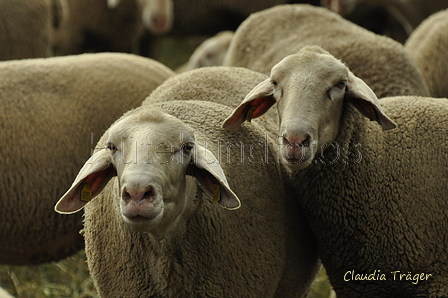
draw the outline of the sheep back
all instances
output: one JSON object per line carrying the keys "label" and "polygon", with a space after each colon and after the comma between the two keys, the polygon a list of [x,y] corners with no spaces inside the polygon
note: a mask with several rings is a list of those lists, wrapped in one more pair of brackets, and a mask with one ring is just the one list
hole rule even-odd
{"label": "sheep back", "polygon": [[246,67],[250,69],[264,73],[268,73],[273,66],[286,56],[296,52],[305,45],[318,45],[346,64],[354,74],[362,79],[369,85],[379,98],[387,96],[404,95],[416,95],[429,96],[429,91],[422,75],[416,64],[401,44],[387,37],[374,34],[344,19],[340,16],[324,8],[303,4],[281,5],[255,13],[245,20],[236,31],[224,61],[224,65]]}
{"label": "sheep back", "polygon": [[[206,67],[186,72],[172,77],[168,79],[147,98],[142,104],[143,105],[159,102],[186,100],[197,100],[214,102],[234,108],[236,108],[250,91],[260,82],[265,80],[267,76],[258,72],[246,68],[238,67],[232,67],[219,66],[215,67]],[[267,114],[252,120],[260,125],[265,129],[269,131],[271,137],[276,138],[278,127],[276,123],[277,118],[276,109],[270,109]]]}
{"label": "sheep back", "polygon": [[420,68],[430,90],[431,96],[436,97],[448,97],[448,85],[447,81],[448,71],[448,57],[447,53],[448,43],[448,8],[431,16],[418,26],[406,42],[405,47]]}

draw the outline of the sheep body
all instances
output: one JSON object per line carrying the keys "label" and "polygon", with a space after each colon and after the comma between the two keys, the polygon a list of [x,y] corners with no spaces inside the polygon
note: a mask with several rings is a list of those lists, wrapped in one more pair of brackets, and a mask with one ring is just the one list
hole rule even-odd
{"label": "sheep body", "polygon": [[51,210],[56,200],[70,184],[72,177],[91,153],[91,149],[107,127],[126,110],[138,106],[146,96],[169,76],[173,73],[161,64],[152,60],[127,54],[85,54],[85,55],[3,62],[0,67],[0,81],[2,117],[0,121],[2,145],[0,167],[1,176],[0,185],[0,215],[2,219],[0,227],[0,263],[20,265],[57,260],[73,253],[83,245],[82,237],[78,234],[82,224],[80,215],[65,217],[57,214]]}
{"label": "sheep body", "polygon": [[406,49],[414,59],[420,68],[425,78],[430,90],[431,96],[436,97],[448,97],[448,85],[447,81],[448,73],[448,58],[446,49],[448,48],[448,8],[431,16],[417,27],[406,42],[405,47]]}
{"label": "sheep body", "polygon": [[281,5],[253,14],[241,24],[235,33],[224,62],[225,66],[240,66],[264,73],[268,73],[272,67],[283,58],[298,51],[302,47],[306,45],[318,45],[346,63],[349,68],[372,88],[378,97],[401,95],[416,95],[429,96],[429,91],[422,75],[416,64],[401,44],[389,38],[372,33],[344,19],[335,13],[323,8],[302,4],[294,5]]}
{"label": "sheep body", "polygon": [[[357,78],[340,62],[326,52],[315,47],[306,47],[296,54],[286,58],[272,69],[271,77],[254,88],[244,101],[225,122],[226,127],[239,126],[244,119],[246,106],[252,105],[255,109],[253,113],[258,115],[257,102],[277,101],[278,112],[280,116],[279,133],[287,142],[282,148],[282,156],[287,160],[293,160],[294,165],[289,163],[297,194],[318,243],[319,254],[338,297],[446,297],[448,293],[448,256],[447,252],[448,192],[448,174],[446,170],[448,158],[448,101],[443,99],[408,96],[382,98],[381,104],[366,84]],[[377,121],[387,130],[396,126],[384,113],[396,122],[398,128],[389,132],[383,132],[377,123],[365,121],[364,115]],[[321,139],[328,135],[332,136],[321,145]],[[307,131],[317,123],[321,123],[315,130]],[[328,124],[334,134],[323,128]],[[312,87],[308,89],[299,88],[304,84]],[[297,153],[304,158],[292,159]],[[309,140],[299,136],[305,132]],[[326,111],[330,111],[331,116],[324,117]]]}
{"label": "sheep body", "polygon": [[[64,21],[63,18],[67,16],[61,10],[66,7],[65,0],[41,0],[37,1],[21,0],[1,0],[0,3],[2,14],[0,25],[0,60],[8,60],[32,58],[48,57],[53,54],[52,48],[55,29]],[[61,14],[57,13],[59,7]]]}
{"label": "sheep body", "polygon": [[[218,127],[219,123],[230,108],[213,102],[193,101],[182,101],[186,95],[178,92],[176,101],[149,103],[126,114],[112,126],[99,142],[98,148],[104,148],[117,130],[131,138],[135,136],[131,132],[141,131],[141,135],[153,135],[152,130],[142,131],[142,121],[135,125],[128,125],[130,117],[145,119],[159,110],[177,118],[169,127],[177,127],[176,121],[181,121],[193,129],[195,137],[195,147],[204,146],[213,153],[211,164],[219,165],[227,175],[228,184],[239,197],[242,205],[240,209],[231,211],[219,207],[217,203],[210,201],[204,187],[198,188],[196,179],[187,176],[185,206],[178,218],[161,238],[152,232],[138,233],[129,228],[122,219],[119,194],[123,188],[123,177],[130,179],[128,174],[117,167],[117,171],[125,174],[111,180],[104,190],[86,206],[84,232],[89,268],[101,296],[207,297],[302,297],[306,294],[319,267],[313,241],[305,224],[295,212],[299,212],[297,202],[287,194],[287,184],[267,182],[272,181],[283,181],[284,170],[278,164],[264,162],[274,157],[270,152],[275,152],[275,145],[260,127],[233,133],[227,132]],[[71,197],[71,192],[85,176],[82,171],[67,194]],[[168,89],[167,95],[171,96],[168,82],[159,88],[158,96]],[[163,140],[146,138],[145,142],[156,144],[167,143]],[[182,130],[182,134],[174,133],[174,142],[179,142],[179,135],[186,139],[188,134]],[[257,180],[267,181],[262,188],[252,186]],[[62,200],[67,200],[65,195],[55,209],[64,211]],[[171,133],[164,129],[160,132],[168,139]],[[204,91],[197,96],[207,99],[209,95]],[[229,175],[230,170],[235,173],[242,171],[244,175]],[[225,148],[232,148],[232,154],[227,157],[228,152]],[[149,167],[144,175],[150,177]],[[141,164],[139,158],[134,164]],[[230,96],[223,92],[222,96]]]}
{"label": "sheep body", "polygon": [[[234,108],[240,104],[240,99],[245,97],[246,94],[256,86],[258,82],[265,80],[268,76],[246,68],[238,67],[216,66],[218,67],[206,67],[197,69],[170,77],[164,84],[170,88],[157,88],[152,95],[143,101],[142,105],[152,104],[160,102],[183,100],[197,100],[208,101]],[[258,123],[269,132],[270,136],[275,140],[277,139],[277,132],[278,128],[276,111],[273,109],[268,111],[266,115],[253,120],[255,124]],[[202,94],[207,90],[205,96]],[[225,96],[227,93],[232,96]],[[180,98],[179,94],[183,95]]]}

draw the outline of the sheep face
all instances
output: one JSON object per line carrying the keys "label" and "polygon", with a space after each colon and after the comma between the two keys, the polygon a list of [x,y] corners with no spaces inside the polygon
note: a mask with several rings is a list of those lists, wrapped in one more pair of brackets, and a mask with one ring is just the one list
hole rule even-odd
{"label": "sheep face", "polygon": [[138,231],[144,231],[159,234],[167,229],[185,207],[186,179],[187,170],[192,158],[192,150],[194,146],[194,135],[193,130],[176,119],[169,121],[131,117],[127,117],[111,128],[107,145],[112,163],[118,175],[121,214],[123,219],[129,226]]}
{"label": "sheep face", "polygon": [[142,18],[145,28],[149,30],[152,34],[163,34],[167,33],[171,30],[173,23],[174,16],[173,5],[173,0],[138,0],[142,11]]}
{"label": "sheep face", "polygon": [[118,180],[119,189],[107,192],[114,195],[114,199],[119,200],[121,215],[124,222],[132,229],[139,232],[148,232],[157,239],[163,239],[170,228],[183,211],[189,199],[197,195],[189,193],[187,185],[186,175],[194,176],[203,190],[222,206],[229,209],[237,209],[240,205],[239,200],[230,188],[220,165],[212,162],[214,155],[205,148],[195,144],[194,132],[191,128],[176,118],[157,111],[147,111],[143,109],[141,113],[132,113],[114,124],[108,131],[107,147],[94,154],[85,164],[72,186],[56,205],[56,211],[62,213],[72,213],[78,211],[89,201],[100,193],[112,177],[116,175]]}
{"label": "sheep face", "polygon": [[345,101],[349,101],[363,114],[372,120],[376,120],[386,129],[395,128],[395,124],[383,113],[378,100],[373,92],[363,81],[352,74],[344,64],[319,47],[312,46],[304,48],[296,54],[288,56],[281,61],[272,68],[270,78],[257,85],[246,97],[243,102],[224,123],[224,128],[232,128],[238,126],[244,121],[261,116],[276,102],[279,118],[279,136],[283,141],[281,152],[283,158],[291,165],[297,168],[302,169],[308,166],[318,154],[332,144],[338,135],[340,118]]}
{"label": "sheep face", "polygon": [[[157,35],[162,34],[166,34],[171,30],[173,23],[174,15],[173,4],[173,0],[136,0],[140,7],[142,15],[142,19],[144,27],[152,33]],[[107,6],[111,9],[115,9],[120,4],[121,0],[107,0]]]}

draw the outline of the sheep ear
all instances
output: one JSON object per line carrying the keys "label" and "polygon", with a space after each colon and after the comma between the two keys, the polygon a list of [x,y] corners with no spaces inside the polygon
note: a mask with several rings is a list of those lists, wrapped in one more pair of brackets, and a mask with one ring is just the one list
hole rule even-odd
{"label": "sheep ear", "polygon": [[389,130],[393,129],[397,126],[384,112],[377,97],[368,85],[362,80],[350,72],[349,77],[347,84],[348,89],[346,97],[364,116],[368,118],[372,121],[376,121],[382,126],[383,130]]}
{"label": "sheep ear", "polygon": [[120,2],[120,0],[107,0],[107,5],[109,9],[112,9],[117,7]]}
{"label": "sheep ear", "polygon": [[228,183],[222,168],[221,168],[212,152],[201,146],[196,145],[194,151],[194,159],[188,170],[187,174],[194,176],[198,181],[205,192],[212,197],[213,201],[217,202],[223,207],[230,210],[238,209],[242,204],[236,194],[233,192]]}
{"label": "sheep ear", "polygon": [[116,171],[111,162],[111,154],[109,149],[103,149],[89,158],[78,174],[69,190],[62,196],[55,206],[55,211],[62,214],[69,214],[77,212],[85,206],[88,202],[99,194],[104,188],[112,177],[116,176]]}
{"label": "sheep ear", "polygon": [[246,120],[250,122],[251,119],[259,117],[268,111],[271,106],[277,102],[273,95],[274,93],[274,86],[270,79],[266,79],[266,80],[257,85],[255,88],[250,91],[243,101],[223,123],[223,128],[227,129],[231,129],[239,127]]}

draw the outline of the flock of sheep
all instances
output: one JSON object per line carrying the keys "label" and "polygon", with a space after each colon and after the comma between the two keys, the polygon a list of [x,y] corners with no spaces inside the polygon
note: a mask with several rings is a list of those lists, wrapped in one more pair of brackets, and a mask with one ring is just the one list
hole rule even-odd
{"label": "flock of sheep", "polygon": [[[0,61],[0,78],[1,102],[0,135],[4,143],[0,150],[0,264],[27,265],[60,260],[85,247],[90,274],[100,297],[306,297],[320,267],[324,266],[337,297],[448,297],[448,1],[324,0],[309,4],[275,1],[85,0],[0,0]],[[212,34],[227,29],[203,43],[177,73],[157,61],[143,56],[157,39],[154,34]],[[356,16],[357,9],[374,19],[386,12],[393,25],[372,32],[343,17]],[[0,298],[10,296],[0,288]]]}

